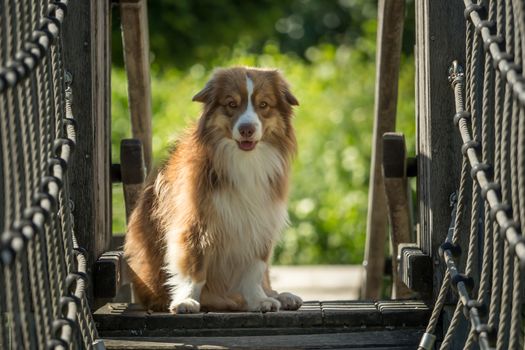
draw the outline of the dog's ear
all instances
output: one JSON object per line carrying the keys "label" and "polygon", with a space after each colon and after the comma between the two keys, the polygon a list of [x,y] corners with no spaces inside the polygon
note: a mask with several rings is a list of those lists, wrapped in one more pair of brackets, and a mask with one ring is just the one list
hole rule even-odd
{"label": "dog's ear", "polygon": [[211,80],[207,82],[204,88],[195,95],[193,96],[192,101],[200,102],[202,103],[206,103],[211,101],[213,97],[214,83],[214,79],[211,79]]}
{"label": "dog's ear", "polygon": [[288,86],[285,86],[285,88],[283,92],[285,99],[290,105],[295,106],[299,106],[299,103],[297,99],[290,91]]}
{"label": "dog's ear", "polygon": [[277,78],[277,83],[279,87],[280,92],[284,98],[284,99],[289,105],[294,106],[298,106],[299,104],[298,100],[297,99],[292,93],[290,90],[290,87],[288,83],[284,78],[280,71],[276,70],[273,72]]}

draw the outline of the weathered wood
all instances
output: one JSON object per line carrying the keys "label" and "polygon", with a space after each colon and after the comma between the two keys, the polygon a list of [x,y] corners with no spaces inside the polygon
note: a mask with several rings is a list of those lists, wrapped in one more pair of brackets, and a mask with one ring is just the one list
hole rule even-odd
{"label": "weathered wood", "polygon": [[150,75],[149,50],[149,39],[147,9],[147,0],[120,0],[120,8],[123,46],[124,52],[124,58],[127,74],[129,107],[130,111],[133,137],[140,140],[143,146],[145,162],[148,174],[151,170],[152,164],[152,142],[151,119],[151,98]]}
{"label": "weathered wood", "polygon": [[109,349],[233,349],[339,349],[369,349],[376,350],[385,349],[399,350],[403,349],[410,350],[417,348],[418,342],[423,333],[422,329],[402,329],[398,330],[378,330],[363,332],[344,332],[328,334],[277,335],[229,337],[224,336],[210,337],[155,338],[135,339],[131,338],[125,339],[109,339],[104,342]]}
{"label": "weathered wood", "polygon": [[[450,221],[449,195],[458,187],[461,164],[460,141],[452,119],[455,112],[453,94],[447,79],[447,70],[453,60],[464,57],[465,29],[465,21],[463,15],[463,6],[462,2],[425,0],[416,2],[416,73],[417,123],[418,141],[417,145],[418,171],[419,245],[423,253],[430,255],[435,263],[439,263],[438,247],[444,242]],[[436,297],[443,278],[444,264],[439,268],[434,268],[433,285],[433,296]]]}
{"label": "weathered wood", "polygon": [[407,167],[406,172],[407,177],[416,177],[417,175],[417,157],[408,157],[407,160]]}
{"label": "weathered wood", "polygon": [[123,186],[126,214],[126,220],[128,220],[131,213],[135,207],[141,192],[146,175],[146,169],[141,141],[137,139],[125,139],[121,141],[120,155],[121,165],[121,177]]}
{"label": "weathered wood", "polygon": [[370,176],[366,243],[365,256],[363,264],[366,270],[363,296],[367,299],[378,299],[380,295],[385,252],[384,251],[387,228],[387,213],[383,179],[381,167],[382,157],[382,135],[386,132],[395,130],[395,121],[397,101],[399,67],[400,59],[402,34],[404,21],[404,0],[380,0],[378,8],[378,23],[376,69],[377,74],[376,79],[374,122],[374,136]]}
{"label": "weathered wood", "polygon": [[68,6],[68,12],[63,25],[63,46],[65,69],[72,74],[73,112],[78,123],[76,152],[72,158],[69,170],[71,185],[71,199],[74,204],[75,231],[80,245],[87,250],[89,259],[88,264],[89,273],[96,258],[109,248],[111,236],[111,220],[110,137],[110,72],[111,66],[110,31],[110,1],[72,1]]}
{"label": "weathered wood", "polygon": [[111,250],[123,250],[125,239],[125,234],[123,233],[117,233],[119,234],[114,234],[111,240],[111,242],[110,246]]}
{"label": "weathered wood", "polygon": [[401,279],[410,289],[419,293],[419,297],[424,300],[430,301],[432,297],[432,281],[433,269],[432,260],[429,255],[423,253],[416,243],[410,243],[406,244],[400,244],[398,247],[398,255],[400,258],[400,263],[399,270]]}
{"label": "weathered wood", "polygon": [[95,298],[113,298],[117,296],[118,291],[125,281],[124,280],[123,266],[125,263],[122,251],[111,251],[103,254],[96,262],[93,270],[94,274],[94,294]]}
{"label": "weathered wood", "polygon": [[392,256],[392,274],[393,278],[392,289],[392,299],[405,299],[411,297],[413,293],[403,282],[398,273],[398,264],[397,253],[399,244],[411,242],[412,221],[410,216],[409,199],[408,201],[407,163],[405,139],[403,134],[399,133],[388,132],[383,135],[383,157],[382,162],[385,188],[390,226],[390,237]]}
{"label": "weathered wood", "polygon": [[107,304],[95,312],[94,316],[98,326],[99,333],[104,337],[147,336],[187,336],[202,335],[215,336],[220,335],[273,334],[277,331],[290,334],[290,332],[315,332],[320,333],[331,332],[335,329],[361,329],[365,327],[424,327],[428,319],[430,310],[424,303],[416,300],[410,301],[385,301],[375,302],[351,301],[327,301],[319,302],[315,301],[307,302],[297,311],[282,311],[274,313],[201,313],[186,315],[173,315],[169,313],[148,313],[135,304],[117,303]]}

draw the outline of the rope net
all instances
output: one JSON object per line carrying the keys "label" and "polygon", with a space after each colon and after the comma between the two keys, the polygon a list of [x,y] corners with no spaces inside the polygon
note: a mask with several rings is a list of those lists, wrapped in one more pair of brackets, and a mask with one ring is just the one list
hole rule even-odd
{"label": "rope net", "polygon": [[72,111],[71,77],[64,71],[60,31],[69,0],[8,0],[0,2],[0,123],[0,222],[2,232],[0,239],[0,349],[36,349],[103,348],[103,344],[99,341],[86,298],[86,252],[76,243],[67,168],[76,140],[75,120]]}
{"label": "rope net", "polygon": [[[434,348],[436,328],[451,286],[458,300],[439,349],[459,348],[469,349],[476,347],[483,349],[523,349],[523,281],[525,274],[525,240],[522,236],[525,220],[525,79],[521,69],[525,55],[525,2],[521,0],[490,0],[474,3],[470,0],[464,0],[466,25],[466,56],[464,64],[453,62],[449,72],[449,80],[454,93],[456,114],[453,119],[463,143],[461,150],[463,157],[461,177],[458,192],[452,196],[452,218],[448,236],[440,249],[440,256],[448,267],[426,331],[418,349],[430,349]],[[469,245],[464,255],[459,244],[460,236],[468,236]],[[469,325],[468,333],[464,336],[459,328],[463,318]],[[462,222],[469,220],[469,232],[462,231]],[[458,269],[464,263],[464,273]]]}

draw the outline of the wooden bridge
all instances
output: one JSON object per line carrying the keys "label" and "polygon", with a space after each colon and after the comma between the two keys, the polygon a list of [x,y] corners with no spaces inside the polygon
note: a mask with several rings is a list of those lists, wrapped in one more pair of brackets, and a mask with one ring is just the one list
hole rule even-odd
{"label": "wooden bridge", "polygon": [[[525,79],[522,69],[525,53],[525,4],[519,0],[416,1],[416,90],[417,154],[411,159],[406,154],[403,136],[395,132],[397,83],[405,1],[379,1],[376,104],[363,300],[309,300],[297,312],[255,313],[205,313],[182,315],[149,312],[132,303],[125,261],[120,250],[122,238],[111,233],[111,183],[122,182],[129,214],[151,162],[151,129],[146,0],[1,0],[0,5],[0,249],[0,349],[82,348],[147,349],[193,348],[204,349],[248,348],[261,349],[290,348],[357,349],[520,349],[524,347],[523,305],[524,297],[525,239],[521,236],[525,223]],[[120,165],[111,164],[110,134],[111,6],[120,7],[134,139],[122,141]],[[379,300],[388,238],[392,247],[392,300]],[[413,216],[407,191],[410,176],[417,179],[417,199]]]}

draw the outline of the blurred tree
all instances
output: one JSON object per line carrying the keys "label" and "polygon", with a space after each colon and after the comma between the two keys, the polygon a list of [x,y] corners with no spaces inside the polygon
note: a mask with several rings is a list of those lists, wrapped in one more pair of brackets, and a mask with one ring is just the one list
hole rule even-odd
{"label": "blurred tree", "polygon": [[[283,1],[271,0],[248,1],[234,0],[150,0],[148,4],[151,48],[153,65],[158,68],[175,67],[184,69],[198,62],[207,67],[212,66],[218,54],[226,56],[242,42],[248,52],[260,53],[266,42],[270,40],[276,41],[281,53],[293,53],[306,59],[307,49],[323,43],[329,43],[337,46],[354,44],[362,35],[370,21],[375,22],[377,2],[368,0],[287,0]],[[114,63],[122,66],[122,52],[118,11],[115,11],[113,34]],[[410,5],[407,11],[408,19],[404,52],[411,53],[413,42],[413,30],[410,24],[413,19],[413,10]]]}

